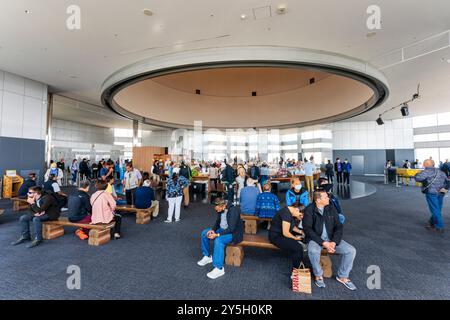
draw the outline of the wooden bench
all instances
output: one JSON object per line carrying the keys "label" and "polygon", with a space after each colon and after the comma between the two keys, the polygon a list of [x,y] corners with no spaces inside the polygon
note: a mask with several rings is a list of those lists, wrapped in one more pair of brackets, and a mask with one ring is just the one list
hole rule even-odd
{"label": "wooden bench", "polygon": [[[244,247],[253,247],[265,249],[276,250],[280,250],[280,249],[268,241],[267,237],[253,235],[249,235],[245,234],[242,242],[236,245],[232,244],[228,245],[226,248],[225,264],[232,266],[240,267],[242,263],[244,256]],[[322,250],[321,255],[320,262],[324,272],[323,276],[326,278],[331,278],[332,274],[332,263],[328,253],[326,250]]]}
{"label": "wooden bench", "polygon": [[257,233],[257,226],[258,222],[262,221],[266,221],[270,222],[273,220],[270,218],[260,218],[256,216],[252,215],[241,214],[241,218],[244,222],[245,233],[248,234],[253,234],[253,235]]}
{"label": "wooden bench", "polygon": [[132,205],[120,205],[122,206],[117,206],[116,209],[118,211],[131,212],[136,214],[136,224],[146,224],[150,223],[155,208],[154,206],[147,209],[140,209],[136,208]]}
{"label": "wooden bench", "polygon": [[11,200],[13,204],[13,211],[16,211],[25,210],[29,208],[29,203],[28,205],[27,199],[25,199],[14,197],[16,198],[11,198]]}
{"label": "wooden bench", "polygon": [[110,241],[111,235],[110,233],[112,228],[115,226],[115,221],[108,224],[88,224],[74,223],[70,222],[67,218],[60,218],[59,220],[51,221],[47,221],[43,223],[43,239],[49,240],[57,238],[64,235],[64,228],[65,226],[89,229],[89,235],[88,244],[90,245],[97,246],[105,244]]}

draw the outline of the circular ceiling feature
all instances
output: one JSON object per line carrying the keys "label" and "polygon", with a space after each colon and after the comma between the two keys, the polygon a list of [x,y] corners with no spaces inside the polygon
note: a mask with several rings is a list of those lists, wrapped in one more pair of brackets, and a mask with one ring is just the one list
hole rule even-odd
{"label": "circular ceiling feature", "polygon": [[365,62],[348,57],[327,52],[285,47],[250,46],[245,47],[211,48],[180,52],[156,57],[130,65],[111,75],[104,83],[102,89],[102,103],[121,115],[149,124],[170,128],[193,128],[195,121],[201,121],[204,128],[286,128],[333,122],[353,117],[376,107],[388,98],[389,86],[383,74]]}

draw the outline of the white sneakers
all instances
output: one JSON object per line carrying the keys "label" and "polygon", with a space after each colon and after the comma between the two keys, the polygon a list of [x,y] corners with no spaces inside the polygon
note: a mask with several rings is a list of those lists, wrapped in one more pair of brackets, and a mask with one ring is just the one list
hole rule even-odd
{"label": "white sneakers", "polygon": [[207,276],[211,279],[215,279],[224,275],[225,273],[224,268],[220,269],[216,268],[215,267],[212,271],[207,274]]}
{"label": "white sneakers", "polygon": [[196,263],[200,266],[204,266],[210,263],[212,263],[212,261],[213,261],[211,256],[207,257],[209,256],[204,256],[201,260]]}
{"label": "white sneakers", "polygon": [[[211,279],[215,279],[224,275],[225,273],[225,272],[224,268],[220,269],[216,268],[215,267],[212,271],[207,274],[207,277]],[[200,266],[205,266],[210,263],[212,263],[213,260],[211,256],[204,256],[201,260],[196,263]]]}

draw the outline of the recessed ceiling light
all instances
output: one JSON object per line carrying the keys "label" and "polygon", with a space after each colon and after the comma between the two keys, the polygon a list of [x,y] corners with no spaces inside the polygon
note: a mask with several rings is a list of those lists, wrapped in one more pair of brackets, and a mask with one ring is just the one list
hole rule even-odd
{"label": "recessed ceiling light", "polygon": [[285,4],[282,4],[278,6],[277,9],[277,13],[280,14],[285,14],[287,10],[287,8]]}
{"label": "recessed ceiling light", "polygon": [[143,13],[148,16],[152,16],[153,14],[153,12],[149,9],[145,9],[144,8]]}
{"label": "recessed ceiling light", "polygon": [[370,38],[368,37],[374,37],[376,34],[376,32],[370,32],[366,34],[366,37]]}
{"label": "recessed ceiling light", "polygon": [[32,13],[31,10],[28,9],[24,11],[25,13],[30,14]]}
{"label": "recessed ceiling light", "polygon": [[244,20],[248,17],[244,14],[240,14],[242,15],[240,16],[241,20]]}

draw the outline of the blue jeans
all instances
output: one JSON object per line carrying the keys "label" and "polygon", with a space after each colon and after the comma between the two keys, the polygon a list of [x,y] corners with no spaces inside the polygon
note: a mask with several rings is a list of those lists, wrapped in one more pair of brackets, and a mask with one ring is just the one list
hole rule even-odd
{"label": "blue jeans", "polygon": [[[225,234],[227,235],[222,235],[214,239],[213,265],[215,268],[222,269],[224,262],[225,249],[228,244],[232,242],[232,234]],[[213,229],[208,228],[202,231],[201,240],[202,251],[204,256],[211,256],[210,243],[211,240],[206,237],[207,232]],[[215,233],[219,233],[223,231],[220,227]]]}
{"label": "blue jeans", "polygon": [[77,179],[77,175],[78,171],[76,170],[72,172],[72,182],[75,183]]}
{"label": "blue jeans", "polygon": [[444,195],[438,194],[440,195],[427,193],[426,198],[431,214],[430,222],[434,225],[436,229],[442,229],[444,228],[442,216],[442,211]]}
{"label": "blue jeans", "polygon": [[21,225],[22,231],[21,230],[22,237],[26,238],[27,239],[31,239],[30,232],[30,222],[32,222],[35,230],[35,239],[38,240],[42,241],[43,240],[42,233],[42,223],[49,220],[49,216],[47,214],[41,215],[43,216],[35,217],[32,213],[28,213],[26,214],[21,216],[19,220]]}
{"label": "blue jeans", "polygon": [[[356,249],[352,246],[346,242],[342,240],[339,245],[335,247],[335,253],[341,255],[342,255],[341,262],[337,274],[339,278],[349,278],[350,271],[352,270],[353,264],[356,254]],[[319,277],[323,277],[323,271],[320,264],[320,259],[322,248],[322,246],[311,240],[308,244],[308,254],[310,261],[312,265],[315,276]]]}

